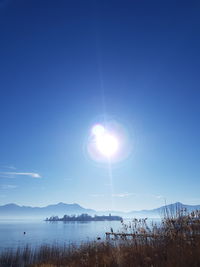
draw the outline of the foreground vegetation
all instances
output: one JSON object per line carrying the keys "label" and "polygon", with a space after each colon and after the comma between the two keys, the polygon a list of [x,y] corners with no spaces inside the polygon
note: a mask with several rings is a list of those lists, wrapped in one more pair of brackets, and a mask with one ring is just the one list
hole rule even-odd
{"label": "foreground vegetation", "polygon": [[119,236],[114,234],[112,230],[113,239],[105,241],[99,240],[95,242],[82,245],[78,247],[72,245],[67,247],[43,246],[36,250],[28,248],[20,249],[15,252],[9,251],[3,253],[0,257],[0,266],[5,267],[11,266],[16,267],[20,266],[49,267],[61,266],[78,267],[86,266],[91,267],[121,266],[140,267],[146,266],[150,267],[196,267],[200,266],[200,211],[193,212],[189,215],[185,210],[181,210],[174,215],[167,213],[167,215],[162,221],[161,225],[152,224],[149,228],[146,218],[139,220],[135,219],[131,222],[126,224],[122,221],[122,229]]}

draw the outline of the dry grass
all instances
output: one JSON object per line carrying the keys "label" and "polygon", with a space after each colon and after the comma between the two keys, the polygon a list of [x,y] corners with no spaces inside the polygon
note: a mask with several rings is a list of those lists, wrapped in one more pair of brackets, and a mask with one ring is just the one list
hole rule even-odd
{"label": "dry grass", "polygon": [[[114,267],[120,266],[141,267],[145,266],[150,267],[200,267],[200,211],[193,212],[189,215],[185,210],[181,210],[174,215],[171,214],[164,218],[160,226],[155,224],[150,227],[146,224],[146,219],[140,220],[134,219],[129,225],[122,222],[123,230],[123,234],[122,238],[108,241],[105,242],[101,241],[84,244],[79,247],[73,246],[63,247],[51,246],[43,246],[36,250],[28,248],[20,249],[15,252],[7,251],[0,255],[0,266],[4,267],[21,267],[25,266],[44,267],[66,266],[71,267],[105,267],[109,266]],[[126,233],[132,234],[132,236],[126,237]]]}

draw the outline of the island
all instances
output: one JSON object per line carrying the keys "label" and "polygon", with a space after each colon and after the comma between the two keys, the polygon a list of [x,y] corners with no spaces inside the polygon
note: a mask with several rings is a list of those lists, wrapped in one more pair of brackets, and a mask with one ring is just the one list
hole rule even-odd
{"label": "island", "polygon": [[55,222],[56,221],[61,221],[65,222],[70,221],[103,221],[121,221],[123,220],[122,217],[118,216],[112,216],[110,213],[109,216],[104,216],[106,215],[100,216],[96,216],[98,215],[93,216],[93,217],[87,214],[82,214],[77,216],[76,215],[68,216],[70,215],[65,215],[61,218],[60,218],[57,216],[51,216],[50,218],[46,218],[45,221]]}

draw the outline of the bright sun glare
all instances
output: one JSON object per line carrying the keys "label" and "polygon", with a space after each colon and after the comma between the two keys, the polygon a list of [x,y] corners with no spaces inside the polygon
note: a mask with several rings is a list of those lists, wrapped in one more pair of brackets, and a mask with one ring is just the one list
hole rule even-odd
{"label": "bright sun glare", "polygon": [[119,141],[117,137],[112,134],[101,125],[95,125],[92,129],[92,134],[93,134],[95,139],[95,143],[96,147],[101,154],[106,157],[111,157],[115,155],[119,148]]}

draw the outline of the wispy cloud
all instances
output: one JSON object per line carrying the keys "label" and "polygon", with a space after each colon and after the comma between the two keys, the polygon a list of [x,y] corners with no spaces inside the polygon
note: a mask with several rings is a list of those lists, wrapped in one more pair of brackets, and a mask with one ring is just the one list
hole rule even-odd
{"label": "wispy cloud", "polygon": [[5,169],[16,170],[17,168],[15,166],[11,165],[2,165],[1,168]]}
{"label": "wispy cloud", "polygon": [[[163,199],[164,197],[164,196],[157,194],[143,194],[133,193],[127,192],[123,192],[121,193],[114,193],[110,196],[117,198],[127,198],[133,196],[137,198],[144,197],[154,198],[159,199]],[[107,194],[90,194],[91,197],[108,197],[111,195]]]}
{"label": "wispy cloud", "polygon": [[153,194],[145,194],[131,193],[126,192],[122,193],[116,193],[112,194],[113,197],[117,197],[122,198],[133,196],[138,197],[149,197],[159,199],[163,199],[164,197],[164,196],[157,194],[159,195]]}
{"label": "wispy cloud", "polygon": [[135,195],[136,194],[132,193],[124,192],[126,193],[122,193],[112,194],[113,197],[117,197],[121,198],[128,197]]}
{"label": "wispy cloud", "polygon": [[33,178],[42,178],[40,174],[39,173],[29,172],[1,172],[0,175],[0,177],[9,178],[16,178],[18,176],[25,176]]}
{"label": "wispy cloud", "polygon": [[134,195],[136,194],[132,193],[125,192],[123,193],[116,193],[111,195],[107,194],[90,194],[91,197],[111,197],[109,196],[122,198],[125,197],[129,197]]}
{"label": "wispy cloud", "polygon": [[151,195],[154,197],[158,199],[163,199],[165,197],[161,195]]}
{"label": "wispy cloud", "polygon": [[5,184],[1,185],[0,184],[0,189],[14,189],[18,187],[17,185]]}

